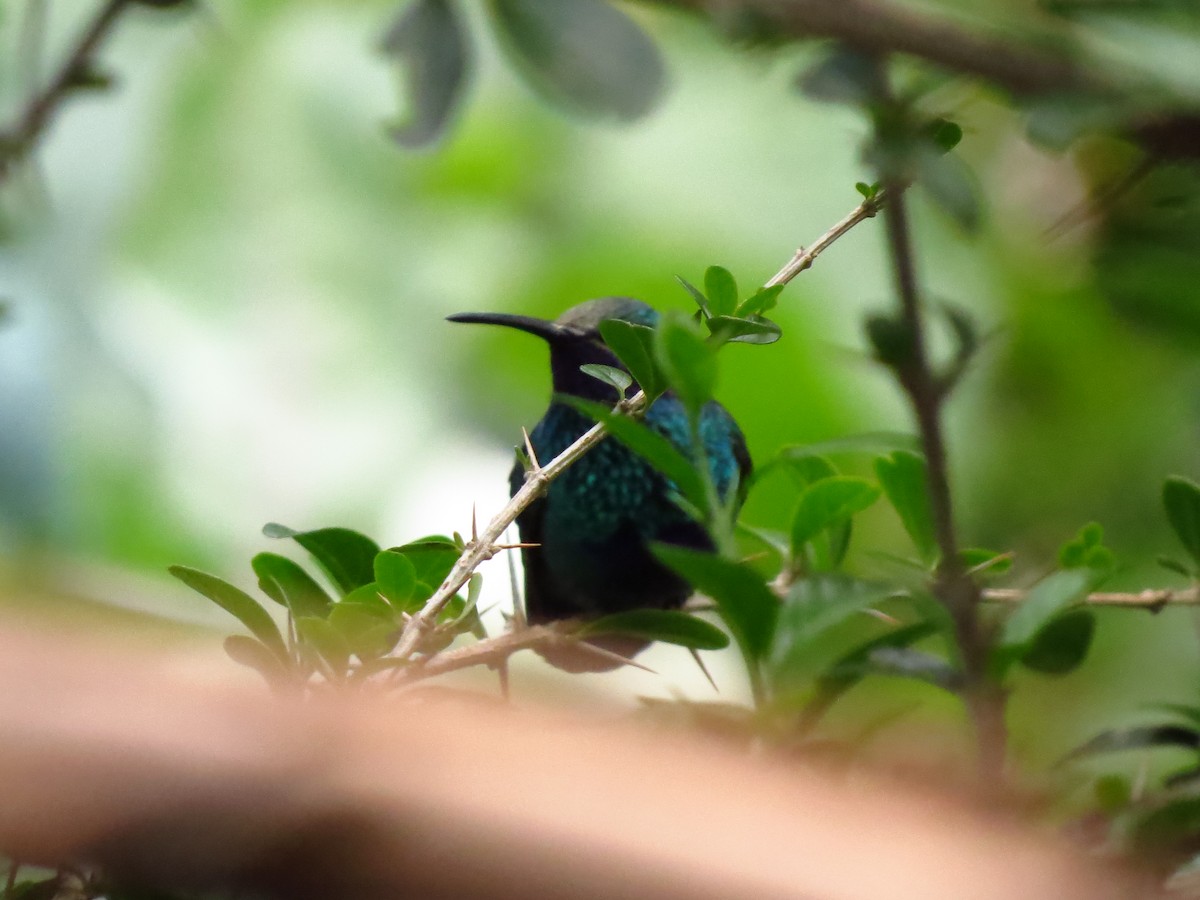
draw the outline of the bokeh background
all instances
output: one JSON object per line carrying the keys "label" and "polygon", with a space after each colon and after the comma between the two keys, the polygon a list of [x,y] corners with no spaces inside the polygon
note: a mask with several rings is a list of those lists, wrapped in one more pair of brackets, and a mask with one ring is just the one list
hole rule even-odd
{"label": "bokeh background", "polygon": [[[509,310],[552,317],[582,298],[632,294],[665,309],[690,306],[673,275],[699,281],[706,266],[722,264],[752,288],[857,205],[865,124],[851,109],[808,101],[792,83],[813,49],[734,50],[696,20],[635,8],[667,56],[671,86],[649,119],[622,126],[575,120],[543,104],[520,83],[480,28],[470,101],[434,152],[402,151],[386,134],[402,105],[398,71],[378,52],[395,0],[214,0],[191,14],[130,13],[103,55],[115,88],[69,102],[36,155],[0,192],[0,290],[8,309],[0,331],[0,541],[8,609],[105,627],[97,608],[130,610],[218,629],[230,625],[164,573],[171,562],[203,567],[250,587],[249,556],[272,545],[259,531],[270,520],[304,528],[343,524],[394,545],[431,532],[469,531],[473,504],[483,519],[503,505],[512,447],[545,406],[549,389],[544,349],[531,337],[445,323],[458,310]],[[1046,230],[1083,201],[1095,178],[1129,164],[1129,147],[1097,137],[1057,153],[1031,143],[1018,116],[982,88],[948,80],[925,101],[965,129],[959,152],[975,172],[985,214],[980,232],[968,236],[917,193],[914,202],[919,272],[928,294],[969,308],[989,338],[948,412],[957,519],[966,545],[1016,551],[1015,584],[1027,583],[1053,567],[1058,546],[1090,519],[1101,522],[1121,564],[1113,589],[1178,585],[1153,559],[1176,553],[1158,499],[1165,474],[1200,475],[1200,371],[1193,339],[1176,329],[1149,329],[1108,302],[1096,270],[1093,223],[1052,238]],[[911,430],[903,398],[863,350],[862,316],[892,302],[880,222],[863,223],[785,290],[777,315],[785,337],[772,347],[735,347],[723,356],[719,396],[738,418],[760,463],[782,447],[877,430]],[[1012,709],[1015,751],[1036,765],[1151,701],[1192,701],[1200,664],[1193,612],[1176,608],[1159,613],[1103,610],[1092,659],[1067,679],[1032,678]],[[11,116],[28,89],[17,49],[23,3],[7,0],[0,23],[3,109]],[[50,68],[90,12],[85,3],[51,5],[43,70]],[[881,505],[864,516],[855,547],[907,553],[899,522]],[[794,496],[782,487],[757,491],[744,513],[749,523],[781,527]],[[712,697],[688,679],[635,680],[638,690]],[[506,601],[509,576],[501,560],[488,568],[490,597]],[[602,675],[574,682],[604,692],[615,682]],[[867,572],[883,562],[859,551],[854,566]]]}

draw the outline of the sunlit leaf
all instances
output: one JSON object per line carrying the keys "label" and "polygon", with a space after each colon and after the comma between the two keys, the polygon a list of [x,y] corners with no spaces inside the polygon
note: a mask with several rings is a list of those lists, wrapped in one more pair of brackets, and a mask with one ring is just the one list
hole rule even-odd
{"label": "sunlit leaf", "polygon": [[333,601],[325,591],[302,567],[289,558],[276,554],[263,552],[256,555],[250,563],[259,580],[259,585],[263,592],[277,602],[287,607],[294,616],[306,615],[320,617],[327,615]]}
{"label": "sunlit leaf", "polygon": [[288,657],[279,628],[263,606],[243,591],[215,576],[183,566],[176,565],[168,568],[169,573],[193,589],[207,597],[239,620],[255,636],[282,660],[286,661]]}
{"label": "sunlit leaf", "polygon": [[377,554],[373,562],[373,570],[375,578],[375,585],[379,593],[398,610],[407,610],[414,594],[418,578],[415,566],[406,554],[393,550],[386,550]]}
{"label": "sunlit leaf", "polygon": [[725,268],[718,266],[710,266],[705,273],[705,291],[709,304],[709,311],[712,316],[732,316],[737,308],[738,302],[738,289],[733,275]]}
{"label": "sunlit leaf", "polygon": [[448,538],[438,535],[433,535],[389,549],[404,555],[413,566],[417,583],[425,585],[432,590],[440,586],[445,580],[462,554],[461,548]]}
{"label": "sunlit leaf", "polygon": [[274,538],[290,537],[311,554],[333,582],[344,594],[374,580],[373,561],[380,548],[370,538],[349,529],[336,527],[303,532],[298,532],[277,523],[269,523],[263,530],[266,536]]}

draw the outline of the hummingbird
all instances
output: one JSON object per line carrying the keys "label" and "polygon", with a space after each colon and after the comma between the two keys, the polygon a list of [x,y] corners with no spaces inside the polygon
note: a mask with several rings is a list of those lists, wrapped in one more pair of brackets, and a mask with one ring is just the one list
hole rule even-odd
{"label": "hummingbird", "polygon": [[[566,619],[588,619],[636,609],[679,609],[693,592],[688,582],[654,558],[649,545],[657,542],[710,552],[714,545],[704,527],[675,502],[675,486],[643,458],[610,437],[591,449],[549,485],[546,493],[521,512],[516,521],[523,545],[524,601],[527,621],[532,625]],[[447,317],[452,321],[506,326],[540,337],[549,345],[553,394],[548,409],[529,434],[529,443],[538,462],[551,461],[595,424],[592,420],[558,398],[566,395],[613,405],[620,399],[615,387],[580,370],[583,364],[599,364],[627,371],[601,338],[598,325],[611,318],[653,327],[660,316],[650,305],[628,297],[604,297],[577,304],[554,320],[504,313],[461,313]],[[712,400],[701,410],[699,428],[713,482],[722,501],[746,483],[752,467],[744,436],[730,413]],[[690,457],[690,425],[684,403],[669,390],[651,404],[642,420]],[[602,654],[562,646],[538,650],[549,663],[570,672],[597,672],[615,669],[625,663]],[[587,639],[590,644],[628,659],[650,643],[632,636],[602,635]],[[518,492],[525,480],[525,465],[519,457],[509,475],[510,495]]]}

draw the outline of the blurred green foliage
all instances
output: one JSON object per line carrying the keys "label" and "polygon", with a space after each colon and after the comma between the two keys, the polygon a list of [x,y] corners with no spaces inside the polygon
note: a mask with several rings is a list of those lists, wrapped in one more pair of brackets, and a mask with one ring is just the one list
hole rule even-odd
{"label": "blurred green foliage", "polygon": [[[918,277],[947,315],[931,318],[939,369],[962,377],[946,419],[958,527],[965,546],[1010,549],[1026,582],[1063,564],[1022,614],[1006,620],[993,664],[1017,695],[1008,712],[1014,754],[1037,768],[1128,711],[1166,700],[1193,704],[1200,662],[1188,611],[1070,610],[1101,567],[1112,590],[1182,585],[1192,563],[1162,570],[1155,557],[1197,553],[1186,480],[1160,496],[1165,475],[1200,473],[1200,369],[1196,356],[1200,191],[1183,108],[1200,96],[1200,27],[1171,4],[1044,4],[1036,15],[1151,83],[1140,119],[1125,109],[1046,96],[1014,108],[982,86],[899,67],[925,135],[888,159],[859,159],[868,118],[826,99],[862,98],[854,56],[819,45],[733,50],[701,23],[633,5],[597,24],[637,46],[637,65],[596,95],[576,88],[576,48],[522,39],[527,2],[453,6],[423,6],[443,54],[407,32],[393,0],[228,3],[187,16],[133,15],[104,57],[116,88],[68,103],[36,161],[0,188],[0,550],[19,563],[34,549],[157,573],[182,558],[221,572],[262,546],[239,543],[264,521],[349,522],[388,541],[405,539],[396,523],[426,515],[430,482],[445,488],[436,510],[465,531],[461,483],[478,476],[502,492],[509,448],[542,411],[550,388],[542,349],[447,327],[445,314],[482,307],[552,317],[585,297],[632,294],[662,309],[693,310],[686,284],[703,284],[714,315],[745,314],[728,270],[739,273],[744,297],[878,188],[876,166],[922,181],[913,201]],[[863,223],[784,290],[771,314],[783,337],[769,348],[726,348],[715,393],[737,417],[759,462],[786,448],[868,432],[911,432],[910,410],[886,373],[886,320],[863,337],[861,321],[889,304],[893,291],[880,224]],[[879,599],[851,550],[870,547],[872,564],[935,554],[919,456],[893,445],[843,456],[827,471],[804,454],[762,472],[742,518],[760,534],[779,536],[796,573],[850,566],[842,584],[866,605]],[[765,661],[767,638],[750,622],[735,636],[784,693],[813,665],[804,629],[823,581],[804,580],[782,610],[796,640]],[[949,682],[919,623],[875,639],[893,671],[923,678],[914,695],[938,722],[952,715],[929,696]],[[823,644],[833,666],[808,686],[817,713],[864,677],[865,652],[851,640]],[[452,447],[496,447],[494,472],[464,474],[444,464]],[[398,77],[450,70],[462,78],[439,97],[397,91]],[[72,9],[47,23],[47,59],[64,47],[87,14]],[[28,87],[28,74],[6,68],[0,101],[15,111]],[[601,118],[583,125],[537,99],[567,85],[557,99]],[[16,47],[23,27],[10,2],[0,18],[0,44]],[[717,603],[745,568],[707,572]],[[996,2],[971,12],[1013,25],[1021,14]],[[395,145],[442,137],[437,149],[414,155]],[[561,16],[598,14],[593,4],[570,2]],[[962,348],[978,332],[982,344],[968,366]],[[1138,173],[1144,156],[1169,163]],[[530,92],[502,59],[535,82]],[[831,730],[858,727],[831,714]],[[275,559],[276,577],[300,578]],[[273,561],[257,556],[260,583]]]}

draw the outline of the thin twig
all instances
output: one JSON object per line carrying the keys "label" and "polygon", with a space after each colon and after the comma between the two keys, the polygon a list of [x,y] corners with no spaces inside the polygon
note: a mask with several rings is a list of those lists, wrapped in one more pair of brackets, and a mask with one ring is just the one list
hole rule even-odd
{"label": "thin twig", "polygon": [[[1179,590],[1163,589],[1147,589],[1137,592],[1099,592],[1088,594],[1082,601],[1088,605],[1145,608],[1153,610],[1169,605],[1200,605],[1200,587],[1191,587]],[[982,590],[982,600],[986,602],[1003,603],[1019,603],[1028,596],[1029,591],[1018,589],[991,588]]]}
{"label": "thin twig", "polygon": [[93,56],[125,8],[131,4],[132,0],[106,0],[49,82],[43,89],[34,92],[19,115],[11,125],[0,131],[0,184],[4,181],[16,163],[25,157],[36,144],[63,100],[78,83],[80,75],[87,71]]}
{"label": "thin twig", "polygon": [[861,222],[876,215],[887,199],[887,193],[882,190],[865,200],[849,214],[827,231],[810,246],[799,248],[788,263],[766,282],[765,287],[770,287],[781,284],[785,285],[802,272],[812,266],[817,257],[832,244]]}

